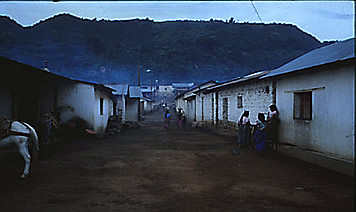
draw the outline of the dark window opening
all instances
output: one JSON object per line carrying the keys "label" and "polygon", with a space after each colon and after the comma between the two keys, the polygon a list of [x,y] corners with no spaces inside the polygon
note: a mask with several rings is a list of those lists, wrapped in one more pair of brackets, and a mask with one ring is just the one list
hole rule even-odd
{"label": "dark window opening", "polygon": [[100,98],[100,115],[103,115],[103,110],[104,106],[103,108],[104,103],[104,99],[102,98]]}
{"label": "dark window opening", "polygon": [[243,101],[242,96],[238,96],[237,99],[237,108],[243,108]]}
{"label": "dark window opening", "polygon": [[265,89],[266,94],[269,94],[270,90],[269,86],[266,86]]}
{"label": "dark window opening", "polygon": [[303,92],[299,93],[294,93],[294,119],[307,120],[312,120],[312,92]]}

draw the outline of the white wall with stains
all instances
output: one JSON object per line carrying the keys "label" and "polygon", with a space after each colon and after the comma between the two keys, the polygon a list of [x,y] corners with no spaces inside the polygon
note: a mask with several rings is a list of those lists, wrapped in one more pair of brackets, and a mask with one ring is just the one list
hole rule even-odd
{"label": "white wall with stains", "polygon": [[[313,71],[305,70],[298,74],[290,74],[276,81],[277,93],[277,106],[279,110],[281,122],[280,129],[280,138],[283,142],[293,144],[303,148],[332,154],[350,160],[354,160],[354,152],[355,100],[355,86],[354,77],[355,79],[354,65],[348,65],[346,66],[331,67],[331,66],[315,69]],[[312,120],[299,120],[293,118],[293,113],[294,91],[301,91],[309,89],[314,89],[312,92]]]}
{"label": "white wall with stains", "polygon": [[[251,122],[256,122],[258,113],[266,113],[267,115],[269,105],[273,103],[274,96],[272,82],[271,80],[255,80],[249,83],[238,84],[232,87],[229,87],[225,89],[219,90],[218,95],[219,106],[218,108],[219,110],[218,117],[220,121],[224,121],[223,112],[223,99],[226,98],[228,99],[228,117],[227,121],[230,122],[236,123],[239,119],[244,111],[246,110],[250,111],[250,118]],[[242,100],[242,107],[238,107],[238,101],[239,95]]]}
{"label": "white wall with stains", "polygon": [[[98,133],[103,133],[106,129],[108,117],[112,114],[113,109],[113,105],[111,100],[107,92],[104,92],[100,89],[95,89],[94,85],[90,84],[80,83],[67,83],[59,86],[58,90],[57,103],[59,108],[63,108],[61,113],[60,118],[61,123],[66,123],[75,116],[77,116],[85,120],[91,128]],[[103,105],[103,115],[100,114],[100,98],[104,98]]]}
{"label": "white wall with stains", "polygon": [[[110,93],[107,91],[99,88],[95,88],[94,91],[95,91],[94,100],[94,106],[93,110],[94,116],[94,131],[102,133],[105,132],[107,125],[108,119],[112,114],[113,116],[113,103],[111,99]],[[101,109],[100,101],[101,97],[103,99],[102,112],[100,111]]]}

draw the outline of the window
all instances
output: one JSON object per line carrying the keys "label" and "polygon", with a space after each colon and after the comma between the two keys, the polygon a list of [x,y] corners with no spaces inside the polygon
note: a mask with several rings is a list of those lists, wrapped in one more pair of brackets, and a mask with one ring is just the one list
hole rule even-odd
{"label": "window", "polygon": [[243,108],[243,103],[242,96],[238,96],[237,99],[237,108]]}
{"label": "window", "polygon": [[103,111],[104,99],[102,98],[100,98],[100,115],[103,115]]}
{"label": "window", "polygon": [[270,88],[269,90],[269,86],[266,86],[265,89],[266,94],[269,94]]}
{"label": "window", "polygon": [[294,119],[307,120],[311,120],[312,118],[312,92],[301,92],[299,93],[294,93]]}
{"label": "window", "polygon": [[228,98],[223,98],[223,120],[228,120]]}

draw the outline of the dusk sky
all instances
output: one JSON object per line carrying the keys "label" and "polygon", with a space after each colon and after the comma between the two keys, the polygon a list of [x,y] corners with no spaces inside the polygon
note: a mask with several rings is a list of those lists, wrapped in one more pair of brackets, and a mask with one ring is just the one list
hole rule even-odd
{"label": "dusk sky", "polygon": [[[229,19],[232,17],[238,22],[261,22],[253,6],[250,1],[233,1],[223,2],[219,1],[203,2],[191,2],[187,1],[167,2],[162,1],[118,2],[88,2],[84,1],[70,2],[63,2],[53,3],[51,2],[17,1],[0,2],[0,15],[8,16],[15,20],[23,26],[29,26],[54,15],[62,13],[69,13],[81,17],[92,19],[95,17],[98,19],[109,19],[118,20],[140,18],[149,18],[155,21],[178,20],[210,20],[211,18],[221,20]],[[332,40],[344,40],[348,38],[354,37],[354,24],[355,14],[353,1],[288,1],[269,1],[265,2],[257,1],[252,1],[260,17],[264,23],[288,23],[296,25],[304,31],[314,36],[321,41]]]}

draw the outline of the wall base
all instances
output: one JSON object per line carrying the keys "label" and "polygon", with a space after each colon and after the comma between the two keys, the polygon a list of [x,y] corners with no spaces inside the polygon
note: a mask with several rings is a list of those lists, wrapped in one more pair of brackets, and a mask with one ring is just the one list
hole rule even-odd
{"label": "wall base", "polygon": [[333,170],[340,173],[354,177],[354,162],[350,161],[325,154],[318,152],[311,151],[307,150],[303,150],[297,147],[293,146],[284,145],[280,145],[278,149],[278,152],[280,152],[285,155],[299,159],[319,166]]}

